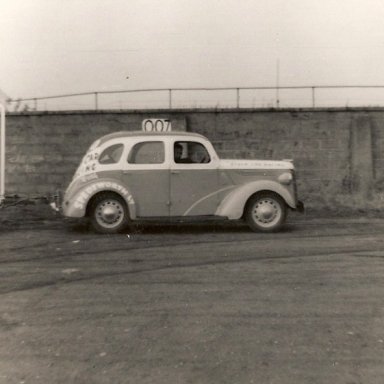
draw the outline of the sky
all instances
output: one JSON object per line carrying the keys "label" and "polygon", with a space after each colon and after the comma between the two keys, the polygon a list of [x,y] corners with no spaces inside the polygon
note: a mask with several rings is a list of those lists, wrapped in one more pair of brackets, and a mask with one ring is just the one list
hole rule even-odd
{"label": "sky", "polygon": [[71,93],[155,88],[220,87],[285,86],[340,85],[384,85],[384,1],[378,0],[139,0],[0,0],[0,89],[13,99],[54,95]]}

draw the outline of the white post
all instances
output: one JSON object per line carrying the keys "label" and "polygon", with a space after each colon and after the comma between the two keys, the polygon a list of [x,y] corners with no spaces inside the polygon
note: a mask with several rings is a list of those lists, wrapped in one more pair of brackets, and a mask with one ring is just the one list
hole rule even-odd
{"label": "white post", "polygon": [[0,204],[2,203],[5,197],[5,109],[4,105],[0,103],[1,122],[0,125]]}

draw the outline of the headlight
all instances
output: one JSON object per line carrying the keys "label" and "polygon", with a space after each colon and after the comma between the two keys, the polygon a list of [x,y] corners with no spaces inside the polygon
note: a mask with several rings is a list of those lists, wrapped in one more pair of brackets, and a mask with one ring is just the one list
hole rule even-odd
{"label": "headlight", "polygon": [[280,183],[284,185],[288,185],[292,182],[293,178],[292,173],[288,172],[286,172],[282,174],[278,177],[279,184]]}

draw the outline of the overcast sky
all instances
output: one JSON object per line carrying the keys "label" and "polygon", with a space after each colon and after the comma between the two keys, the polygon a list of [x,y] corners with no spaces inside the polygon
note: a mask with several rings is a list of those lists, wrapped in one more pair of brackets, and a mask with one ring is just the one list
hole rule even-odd
{"label": "overcast sky", "polygon": [[70,0],[0,0],[0,88],[11,97],[35,97],[76,92],[148,88],[274,86],[276,82],[277,68],[276,64],[279,59],[279,85],[384,85],[384,0]]}

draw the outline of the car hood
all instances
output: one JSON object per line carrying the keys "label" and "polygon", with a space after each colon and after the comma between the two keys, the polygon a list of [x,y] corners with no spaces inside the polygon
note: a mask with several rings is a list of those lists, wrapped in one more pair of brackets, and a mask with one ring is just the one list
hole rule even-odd
{"label": "car hood", "polygon": [[294,170],[293,160],[283,160],[279,161],[273,160],[248,160],[228,159],[220,160],[219,167],[221,169],[290,169]]}

